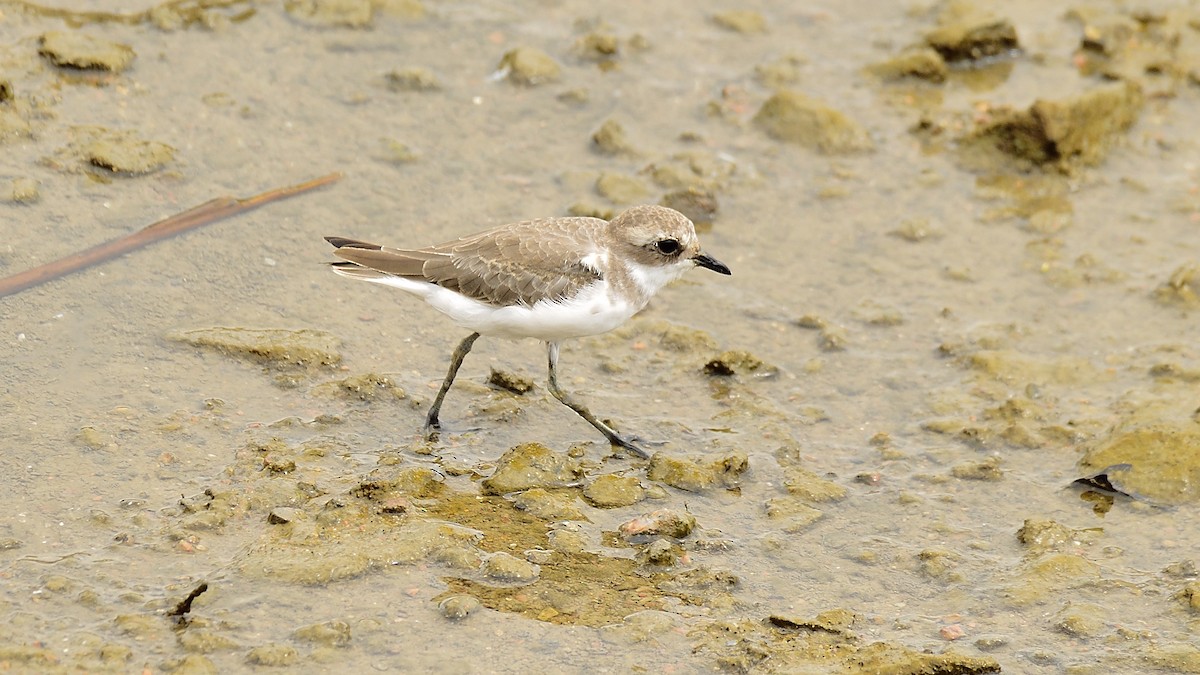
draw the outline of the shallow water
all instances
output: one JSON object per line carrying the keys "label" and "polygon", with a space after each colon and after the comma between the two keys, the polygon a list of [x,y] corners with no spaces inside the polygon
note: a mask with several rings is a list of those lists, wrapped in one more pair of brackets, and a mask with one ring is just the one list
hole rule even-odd
{"label": "shallow water", "polygon": [[[0,273],[11,274],[127,233],[221,194],[244,196],[340,170],[339,183],[211,226],[0,301],[3,399],[0,518],[0,664],[18,670],[234,667],[268,645],[298,668],[513,672],[533,662],[555,671],[801,669],[766,632],[711,639],[718,627],[846,610],[857,615],[847,642],[994,658],[1007,673],[1200,670],[1186,588],[1196,582],[1197,503],[1099,496],[1072,485],[1082,452],[1128,420],[1189,422],[1196,403],[1194,378],[1151,376],[1156,364],[1196,371],[1195,307],[1155,299],[1174,271],[1200,257],[1196,83],[1147,82],[1147,104],[1100,165],[1060,173],[968,170],[953,151],[954,124],[993,106],[1069,97],[1099,86],[1072,66],[1081,27],[1064,17],[1069,5],[1021,2],[1004,7],[1026,50],[1000,73],[955,73],[947,84],[883,84],[863,70],[919,40],[934,22],[921,8],[864,2],[808,6],[755,2],[768,31],[741,35],[713,24],[721,3],[659,3],[602,9],[572,2],[425,3],[423,17],[378,10],[364,28],[323,25],[273,3],[235,5],[188,29],[96,22],[74,29],[132,46],[138,57],[123,74],[79,74],[56,68],[37,55],[37,37],[64,22],[0,3],[0,65],[31,132],[4,140],[0,197],[15,177],[38,181],[39,200],[0,203]],[[625,429],[662,441],[666,456],[717,458],[740,450],[750,462],[736,489],[679,490],[648,478],[644,464],[608,455],[593,431],[545,393],[541,345],[480,340],[443,407],[442,421],[470,431],[425,448],[416,433],[461,331],[412,297],[329,274],[326,234],[412,246],[585,204],[620,210],[593,189],[602,171],[639,178],[649,202],[666,192],[644,170],[687,151],[710,174],[721,208],[701,242],[734,276],[690,272],[622,330],[563,346],[562,384]],[[535,440],[562,454],[578,443],[587,482],[606,472],[637,477],[652,499],[612,510],[575,503],[590,521],[574,524],[598,561],[635,555],[605,535],[644,511],[690,511],[700,524],[674,567],[631,567],[595,586],[643,588],[647,608],[671,613],[665,628],[607,618],[608,606],[573,607],[545,564],[521,611],[492,600],[459,622],[444,618],[438,602],[453,579],[473,577],[441,553],[369,565],[334,580],[293,577],[268,565],[370,550],[431,515],[484,532],[477,551],[521,553],[546,536],[546,521],[508,523],[504,510],[447,512],[441,500],[475,492],[506,449]],[[794,88],[847,115],[869,131],[875,151],[831,156],[773,140],[749,120],[771,91],[754,77],[755,67],[798,55]],[[281,504],[316,512],[381,470],[429,467],[445,475],[444,491],[407,501],[405,514],[381,519],[374,511],[309,539],[280,537],[266,515]],[[171,335],[216,326],[326,330],[341,340],[339,366],[295,369],[186,345]],[[175,160],[147,176],[113,176],[65,150],[80,124],[122,130],[175,147]],[[505,51],[535,45],[562,64],[560,80],[524,88],[493,74]],[[322,382],[385,372],[408,396],[367,401],[327,392]],[[703,364],[728,349],[745,350],[779,370],[775,377],[709,377]],[[796,464],[847,491],[841,500],[808,500],[784,487]],[[592,31],[613,33],[622,48],[611,69],[576,54],[572,43]],[[637,154],[612,156],[594,151],[590,136],[609,118],[624,125]],[[738,582],[663,594],[678,573],[730,569]],[[1074,532],[1046,548],[1017,540],[1028,519],[1056,521]],[[392,91],[388,72],[425,67],[441,82],[437,91]],[[485,387],[489,366],[525,375],[538,385],[522,398]],[[821,512],[810,525],[768,517],[767,504],[802,503]],[[162,615],[202,580],[209,582],[182,629]],[[337,620],[349,626],[349,643],[297,636],[301,628]],[[800,317],[844,331],[845,349],[830,351]],[[218,520],[197,520],[206,507],[205,490],[232,495]],[[911,132],[923,113],[948,125],[932,143]],[[707,333],[673,348],[661,339],[670,326]],[[908,222],[934,233],[915,242],[894,233]],[[385,138],[408,145],[416,161],[396,161]],[[96,2],[93,9],[130,13],[139,7]],[[297,497],[298,482],[323,494]],[[757,662],[747,644],[774,655]]]}

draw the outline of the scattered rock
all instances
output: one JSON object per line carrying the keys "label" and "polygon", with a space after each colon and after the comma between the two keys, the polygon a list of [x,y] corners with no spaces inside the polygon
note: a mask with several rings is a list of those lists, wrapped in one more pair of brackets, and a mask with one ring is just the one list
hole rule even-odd
{"label": "scattered rock", "polygon": [[293,365],[330,365],[342,361],[338,350],[339,340],[330,333],[313,329],[288,330],[284,329],[260,329],[215,327],[168,334],[168,339],[196,346],[215,349],[222,353],[276,364]]}
{"label": "scattered rock", "polygon": [[685,459],[658,452],[652,455],[646,476],[651,480],[660,481],[678,489],[695,492],[714,486],[719,486],[728,488],[735,487],[740,483],[740,476],[748,467],[748,459],[745,453],[738,451],[713,460],[698,458]]}
{"label": "scattered rock", "polygon": [[612,118],[604,121],[600,127],[592,136],[593,147],[603,154],[612,155],[623,155],[636,156],[640,154],[629,140],[623,126]]}
{"label": "scattered rock", "polygon": [[660,199],[659,204],[683,213],[687,217],[701,230],[709,229],[719,208],[716,193],[692,186],[684,189],[668,192]]}
{"label": "scattered rock", "polygon": [[332,394],[351,399],[364,401],[397,400],[402,400],[407,398],[405,391],[397,385],[390,376],[374,373],[366,373],[339,380],[321,384],[314,388],[314,392],[319,393]]}
{"label": "scattered rock", "polygon": [[1003,473],[1000,468],[1000,458],[993,456],[977,462],[970,462],[958,465],[951,469],[951,475],[959,479],[997,481],[1003,479]]}
{"label": "scattered rock", "polygon": [[456,621],[464,619],[480,607],[480,601],[469,595],[453,595],[442,600],[438,606],[439,610],[444,618]]}
{"label": "scattered rock", "polygon": [[584,499],[595,508],[617,508],[631,505],[645,499],[645,492],[636,478],[629,476],[619,476],[612,474],[605,474],[597,478],[583,490]]}
{"label": "scattered rock", "polygon": [[1073,603],[1068,607],[1063,609],[1055,619],[1053,624],[1055,629],[1062,633],[1071,637],[1085,639],[1095,637],[1105,630],[1107,621],[1104,610],[1099,606],[1092,604],[1079,604]]}
{"label": "scattered rock", "polygon": [[306,517],[303,511],[299,509],[291,507],[278,507],[271,510],[266,521],[270,524],[277,525],[288,524],[298,519]]}
{"label": "scattered rock", "polygon": [[52,31],[41,35],[39,53],[58,66],[86,70],[100,70],[112,72],[122,72],[131,64],[135,57],[134,50],[129,46],[77,32]]}
{"label": "scattered rock", "polygon": [[619,42],[616,36],[610,33],[598,31],[592,31],[582,36],[574,42],[572,51],[581,58],[601,62],[611,62],[619,56]]}
{"label": "scattered rock", "polygon": [[677,563],[683,551],[682,547],[666,539],[660,538],[649,543],[640,550],[636,557],[638,563],[644,566],[671,566]]}
{"label": "scattered rock", "polygon": [[637,178],[623,174],[605,171],[597,179],[595,186],[598,193],[615,204],[630,204],[644,201],[649,194],[644,184]]}
{"label": "scattered rock", "polygon": [[661,509],[656,511],[639,516],[620,525],[618,530],[622,538],[629,540],[638,537],[645,538],[650,537],[654,538],[665,537],[680,539],[687,537],[696,527],[696,518],[688,513],[683,513],[670,509]]}
{"label": "scattered rock", "polygon": [[1004,107],[993,109],[991,115],[973,131],[960,140],[960,149],[968,162],[991,165],[986,153],[998,152],[1007,157],[1038,166],[1048,166],[1067,173],[1076,165],[1089,166],[1099,164],[1120,135],[1135,123],[1143,105],[1143,97],[1137,85],[1130,83],[1114,83],[1070,99],[1058,101],[1038,100],[1027,110],[1015,110]]}
{"label": "scattered rock", "polygon": [[948,76],[949,70],[945,60],[937,50],[927,47],[917,47],[905,50],[896,56],[883,62],[875,64],[869,68],[870,72],[885,80],[897,80],[907,78],[914,78],[936,83],[943,83]]}
{"label": "scattered rock", "polygon": [[489,555],[484,560],[480,570],[487,579],[494,582],[526,584],[536,581],[540,573],[540,567],[527,561],[503,552],[497,552]]}
{"label": "scattered rock", "polygon": [[330,27],[367,28],[372,26],[377,11],[407,19],[418,19],[425,15],[425,10],[420,0],[285,0],[284,6],[289,15],[304,22],[319,26]]}
{"label": "scattered rock", "polygon": [[564,454],[556,453],[540,443],[526,443],[510,449],[498,460],[497,467],[492,476],[482,481],[482,490],[485,495],[496,495],[519,491],[537,487],[559,487],[576,484],[584,474],[579,461]]}
{"label": "scattered rock", "polygon": [[405,91],[412,92],[424,92],[435,91],[441,89],[441,84],[436,75],[427,69],[418,67],[411,67],[393,70],[384,75],[386,86],[391,90],[397,92]]}
{"label": "scattered rock", "polygon": [[517,84],[528,86],[534,86],[558,79],[561,71],[560,66],[546,53],[536,48],[522,46],[505,53],[498,65],[498,70],[503,73],[507,73],[508,79]]}
{"label": "scattered rock", "polygon": [[1085,452],[1077,465],[1083,476],[1103,475],[1113,488],[1132,497],[1158,504],[1181,505],[1200,501],[1200,424],[1192,421],[1181,422],[1148,419],[1128,423],[1093,443]]}
{"label": "scattered rock", "polygon": [[743,34],[764,33],[768,27],[765,19],[760,13],[750,10],[732,10],[713,15],[712,20],[718,26],[727,30]]}
{"label": "scattered rock", "polygon": [[840,500],[845,497],[847,492],[846,488],[821,477],[809,470],[797,465],[783,466],[784,478],[784,486],[790,494],[806,501],[816,503]]}
{"label": "scattered rock", "polygon": [[937,27],[926,36],[926,43],[935,50],[948,62],[965,61],[976,61],[987,58],[1008,55],[1020,48],[1015,28],[1007,19],[999,18],[977,9],[968,2],[951,2],[943,11]]}
{"label": "scattered rock", "polygon": [[789,496],[772,498],[766,502],[766,513],[769,519],[781,522],[781,529],[788,534],[794,534],[806,529],[823,516],[822,512],[808,505],[796,497]]}
{"label": "scattered rock", "polygon": [[158,170],[173,160],[175,151],[174,147],[155,141],[148,141],[137,138],[131,133],[105,130],[95,136],[90,142],[86,142],[81,149],[84,160],[92,166],[107,169],[115,173],[133,175],[149,173]]}
{"label": "scattered rock", "polygon": [[866,130],[837,111],[794,91],[781,90],[767,100],[754,117],[754,121],[772,137],[778,140],[797,144],[828,154],[843,154],[868,150],[873,147]]}
{"label": "scattered rock", "polygon": [[246,661],[252,665],[267,666],[287,666],[294,665],[297,661],[299,656],[296,650],[288,645],[278,644],[268,644],[251,649],[247,654]]}
{"label": "scattered rock", "polygon": [[1154,290],[1154,297],[1158,302],[1169,305],[1173,304],[1185,307],[1200,307],[1200,265],[1193,263],[1188,263],[1177,268],[1164,283]]}
{"label": "scattered rock", "polygon": [[806,62],[803,58],[794,54],[788,54],[773,62],[755,65],[755,74],[762,85],[770,89],[780,89],[799,81],[802,67]]}
{"label": "scattered rock", "polygon": [[497,369],[492,367],[487,383],[490,385],[517,395],[523,395],[532,390],[534,385],[532,379],[513,373]]}
{"label": "scattered rock", "polygon": [[21,204],[31,204],[37,202],[40,198],[39,182],[29,178],[20,177],[12,179],[12,185],[9,200],[14,203]]}
{"label": "scattered rock", "polygon": [[577,202],[568,208],[568,216],[589,217],[599,218],[605,220],[611,220],[615,214],[614,209],[589,202]]}
{"label": "scattered rock", "polygon": [[707,362],[704,366],[704,371],[707,375],[727,377],[737,374],[744,375],[748,374],[758,377],[771,377],[778,374],[778,368],[765,363],[747,351],[741,350],[729,350],[718,355]]}
{"label": "scattered rock", "polygon": [[514,507],[547,521],[586,521],[587,519],[576,504],[575,492],[551,492],[542,488],[532,488],[516,495],[513,499]]}
{"label": "scattered rock", "polygon": [[408,145],[394,138],[388,137],[380,138],[380,150],[375,156],[376,159],[390,164],[399,165],[408,164],[420,160],[420,154],[414,150]]}
{"label": "scattered rock", "polygon": [[351,626],[344,620],[333,620],[301,627],[292,634],[296,639],[317,645],[329,647],[347,647],[351,642]]}

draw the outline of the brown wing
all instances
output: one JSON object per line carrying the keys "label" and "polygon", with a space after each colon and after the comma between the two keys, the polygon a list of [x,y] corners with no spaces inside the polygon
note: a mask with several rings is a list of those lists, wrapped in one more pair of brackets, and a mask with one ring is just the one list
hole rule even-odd
{"label": "brown wing", "polygon": [[601,274],[583,264],[582,260],[593,251],[593,243],[606,222],[595,218],[555,218],[520,222],[430,247],[412,250],[392,248],[336,237],[326,238],[337,248],[336,255],[346,261],[380,273],[434,283],[494,306],[517,304],[531,305],[545,299],[559,300],[602,278]]}

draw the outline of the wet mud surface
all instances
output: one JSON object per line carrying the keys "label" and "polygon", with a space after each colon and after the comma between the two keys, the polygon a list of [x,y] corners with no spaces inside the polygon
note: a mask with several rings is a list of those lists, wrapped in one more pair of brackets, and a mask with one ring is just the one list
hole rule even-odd
{"label": "wet mud surface", "polygon": [[[549,671],[1011,673],[1200,672],[1200,412],[1200,146],[1200,9],[1172,3],[1078,3],[748,4],[444,3],[414,0],[245,2],[219,1],[132,5],[0,2],[0,275],[13,274],[131,232],[220,195],[245,196],[340,171],[339,183],[208,226],[1,301],[0,671],[214,672],[256,668],[484,672]],[[706,251],[731,266],[733,277],[691,273],[616,332],[563,345],[561,385],[652,450],[647,461],[616,452],[546,391],[542,346],[481,339],[441,410],[444,432],[430,442],[419,431],[461,330],[413,297],[332,275],[326,234],[415,246],[534,216],[612,215],[638,202],[666,203],[695,219]]]}

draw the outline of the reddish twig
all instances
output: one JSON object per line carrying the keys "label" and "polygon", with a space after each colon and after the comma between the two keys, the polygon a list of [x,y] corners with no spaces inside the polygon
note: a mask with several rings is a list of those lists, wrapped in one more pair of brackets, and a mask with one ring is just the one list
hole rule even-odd
{"label": "reddish twig", "polygon": [[291,197],[335,182],[341,178],[340,172],[328,175],[296,185],[280,188],[242,199],[226,196],[216,198],[192,209],[157,222],[137,232],[0,280],[0,297],[11,295],[43,283],[109,260],[156,242],[219,220],[244,213],[269,203]]}

